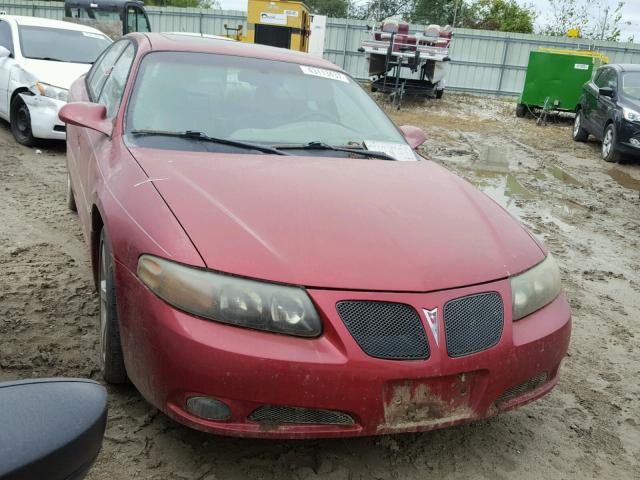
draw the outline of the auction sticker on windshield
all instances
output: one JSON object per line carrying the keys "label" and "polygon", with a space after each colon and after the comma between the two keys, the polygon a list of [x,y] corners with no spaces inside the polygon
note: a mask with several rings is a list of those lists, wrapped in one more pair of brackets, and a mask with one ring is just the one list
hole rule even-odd
{"label": "auction sticker on windshield", "polygon": [[301,70],[304,74],[309,75],[340,81],[345,83],[349,83],[348,77],[342,73],[330,70],[314,67],[300,65]]}
{"label": "auction sticker on windshield", "polygon": [[369,140],[365,140],[364,144],[367,150],[384,153],[399,161],[415,161],[417,160],[416,156],[410,146],[404,144],[392,142]]}

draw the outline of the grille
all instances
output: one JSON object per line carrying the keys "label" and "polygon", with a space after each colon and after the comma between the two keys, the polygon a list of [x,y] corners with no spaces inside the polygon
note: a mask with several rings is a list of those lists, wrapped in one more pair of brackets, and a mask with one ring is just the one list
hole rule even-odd
{"label": "grille", "polygon": [[500,396],[497,401],[499,402],[504,402],[513,398],[518,397],[536,389],[540,387],[546,383],[548,379],[548,374],[544,372],[531,378],[525,382],[521,384],[511,387],[503,392]]}
{"label": "grille", "polygon": [[331,410],[313,409],[296,407],[278,406],[260,406],[249,415],[248,419],[252,421],[272,425],[277,425],[285,423],[297,424],[353,425],[355,423],[352,417],[345,413]]}
{"label": "grille", "polygon": [[487,349],[497,344],[502,334],[504,317],[504,310],[501,296],[496,292],[487,292],[458,298],[447,302],[444,307],[444,316],[447,350],[450,357],[458,357],[467,355]]}
{"label": "grille", "polygon": [[365,353],[376,358],[403,360],[424,359],[429,358],[429,347],[424,328],[418,314],[413,308],[406,304],[374,301],[342,301],[337,303],[337,309],[338,313],[355,340]]}

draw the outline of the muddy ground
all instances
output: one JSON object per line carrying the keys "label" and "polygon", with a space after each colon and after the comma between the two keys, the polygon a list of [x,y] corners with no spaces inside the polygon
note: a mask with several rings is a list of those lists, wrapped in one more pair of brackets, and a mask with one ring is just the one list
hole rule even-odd
{"label": "muddy ground", "polygon": [[[557,388],[543,399],[518,410],[485,421],[435,432],[355,439],[310,441],[262,441],[211,436],[181,427],[147,405],[132,387],[110,388],[110,413],[104,446],[89,479],[371,479],[476,478],[499,479],[640,478],[640,162],[612,166],[599,159],[597,143],[577,144],[570,140],[570,123],[565,120],[544,127],[513,117],[513,102],[448,94],[443,100],[414,104],[390,115],[399,123],[423,126],[429,137],[424,149],[437,161],[477,185],[542,238],[559,261],[574,317],[573,337]],[[0,381],[25,377],[76,376],[97,378],[97,298],[90,278],[88,258],[76,219],[64,206],[65,176],[64,145],[44,144],[39,150],[16,146],[5,123],[0,123]]]}

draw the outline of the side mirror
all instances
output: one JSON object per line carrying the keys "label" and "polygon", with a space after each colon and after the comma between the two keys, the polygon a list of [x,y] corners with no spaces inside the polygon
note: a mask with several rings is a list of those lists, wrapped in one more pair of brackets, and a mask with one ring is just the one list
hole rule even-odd
{"label": "side mirror", "polygon": [[2,58],[6,58],[11,56],[11,52],[5,47],[0,45],[0,59]]}
{"label": "side mirror", "polygon": [[425,142],[427,138],[425,133],[422,129],[418,127],[405,125],[400,127],[399,128],[405,138],[413,150],[421,145]]}
{"label": "side mirror", "polygon": [[615,92],[613,88],[609,87],[601,87],[603,88],[599,88],[599,94],[600,96],[609,97],[613,97]]}
{"label": "side mirror", "polygon": [[93,464],[101,448],[107,417],[107,396],[105,388],[93,381],[80,379],[37,379],[0,383],[0,480],[48,479],[53,480],[83,479]]}
{"label": "side mirror", "polygon": [[102,133],[110,137],[113,130],[113,124],[111,120],[107,118],[105,105],[87,102],[74,102],[64,105],[59,112],[59,119],[65,123],[88,128]]}

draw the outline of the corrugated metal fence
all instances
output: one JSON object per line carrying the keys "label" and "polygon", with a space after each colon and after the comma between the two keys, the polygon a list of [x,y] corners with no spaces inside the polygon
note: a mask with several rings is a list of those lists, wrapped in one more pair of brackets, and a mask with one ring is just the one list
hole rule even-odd
{"label": "corrugated metal fence", "polygon": [[[447,88],[465,91],[503,95],[518,95],[522,89],[529,53],[541,47],[596,50],[607,55],[612,63],[640,63],[640,45],[632,43],[619,43],[478,30],[456,29],[452,43],[452,69],[447,81]],[[231,28],[243,23],[246,30],[246,12],[236,11],[162,7],[147,7],[153,31],[187,31],[212,34],[223,34],[225,22]],[[356,78],[365,79],[367,74],[365,56],[357,51],[363,39],[368,35],[367,26],[370,22],[356,20],[329,18],[327,22],[324,53],[325,57],[343,68]],[[62,2],[14,0],[0,0],[0,10],[9,14],[34,16],[61,19],[64,15]],[[411,25],[411,32],[418,32],[423,26]]]}

